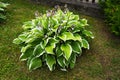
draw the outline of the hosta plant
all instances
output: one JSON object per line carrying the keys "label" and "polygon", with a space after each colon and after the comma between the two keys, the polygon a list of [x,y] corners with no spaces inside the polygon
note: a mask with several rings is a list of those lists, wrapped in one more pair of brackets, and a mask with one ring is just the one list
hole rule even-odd
{"label": "hosta plant", "polygon": [[1,20],[5,20],[6,18],[5,14],[4,16],[5,8],[7,8],[8,5],[10,5],[2,2],[0,2],[0,23],[1,21]]}
{"label": "hosta plant", "polygon": [[61,67],[61,69],[72,68],[74,68],[76,60],[76,57],[82,54],[82,48],[89,49],[89,45],[88,40],[90,38],[94,38],[92,32],[89,31],[84,28],[87,26],[88,26],[87,21],[86,19],[80,19],[78,15],[75,15],[67,9],[64,10],[64,11],[59,8],[58,8],[48,11],[47,12],[47,13],[40,16],[37,16],[36,19],[30,20],[32,21],[25,22],[23,26],[24,32],[17,37],[19,38],[14,39],[13,43],[17,44],[21,46],[21,53],[22,53],[20,57],[21,61],[27,61],[27,65],[29,68],[29,70],[34,70],[38,68],[42,67],[42,65],[47,65],[50,71],[54,70],[56,65],[57,66]]}

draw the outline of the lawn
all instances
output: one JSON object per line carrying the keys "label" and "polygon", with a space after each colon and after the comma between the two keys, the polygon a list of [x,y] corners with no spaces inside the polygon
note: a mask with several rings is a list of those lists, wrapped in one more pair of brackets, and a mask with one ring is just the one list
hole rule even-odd
{"label": "lawn", "polygon": [[15,38],[23,31],[22,26],[23,22],[30,20],[34,18],[34,12],[38,10],[40,13],[44,13],[49,9],[53,7],[43,4],[39,4],[41,5],[34,4],[28,0],[0,0],[1,1],[7,2],[10,4],[8,8],[7,17],[8,18],[4,23],[0,24],[0,80],[120,80],[120,37],[115,36],[109,32],[108,27],[104,22],[104,20],[96,18],[93,18],[89,16],[86,16],[74,10],[75,14],[79,14],[81,18],[86,18],[91,26],[87,28],[87,29],[92,31],[95,37],[95,39],[90,42],[91,46],[90,50],[88,50],[84,51],[82,56],[77,58],[77,61],[74,69],[70,70],[69,70],[66,72],[60,71],[62,70],[57,69],[52,72],[50,72],[46,66],[31,72],[29,71],[26,65],[26,62],[22,62],[19,60],[20,52],[20,48],[16,45],[12,43],[13,39]]}

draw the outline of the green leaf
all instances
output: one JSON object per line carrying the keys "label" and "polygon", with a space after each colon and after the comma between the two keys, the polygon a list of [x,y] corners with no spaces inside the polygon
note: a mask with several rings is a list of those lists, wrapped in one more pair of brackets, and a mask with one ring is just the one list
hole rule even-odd
{"label": "green leaf", "polygon": [[44,32],[42,28],[41,27],[37,27],[31,30],[32,34],[36,37],[39,37],[40,38],[44,36]]}
{"label": "green leaf", "polygon": [[57,32],[58,28],[60,25],[61,24],[56,24],[52,29],[53,32]]}
{"label": "green leaf", "polygon": [[63,68],[65,67],[64,60],[65,62],[65,58],[62,56],[61,56],[57,58],[57,61],[59,65]]}
{"label": "green leaf", "polygon": [[58,40],[54,39],[56,38],[51,38],[49,41],[50,44],[54,44],[58,43]]}
{"label": "green leaf", "polygon": [[21,44],[23,42],[18,38],[17,38],[13,40],[13,43],[16,44]]}
{"label": "green leaf", "polygon": [[82,33],[87,36],[93,39],[94,37],[92,32],[90,31],[84,30]]}
{"label": "green leaf", "polygon": [[72,54],[71,57],[70,63],[70,67],[71,69],[74,68],[76,60],[76,54]]}
{"label": "green leaf", "polygon": [[89,44],[87,40],[83,39],[82,40],[82,47],[89,49]]}
{"label": "green leaf", "polygon": [[32,24],[32,21],[28,21],[23,23],[25,24],[22,26],[24,30],[26,30],[34,28],[35,26],[36,25]]}
{"label": "green leaf", "polygon": [[[56,27],[58,27],[57,23],[58,24],[59,24],[58,20],[56,18],[52,17],[52,22],[53,20],[54,24],[56,24]],[[54,26],[54,27],[55,27],[55,26]]]}
{"label": "green leaf", "polygon": [[28,49],[23,53],[21,54],[20,59],[22,61],[26,60],[31,56],[33,55],[33,50],[34,49],[30,48]]}
{"label": "green leaf", "polygon": [[69,20],[76,20],[76,23],[78,19],[79,21],[79,16],[78,15],[74,15],[72,14],[69,18]]}
{"label": "green leaf", "polygon": [[38,57],[39,57],[45,53],[45,51],[43,47],[42,49],[42,44],[38,44],[35,48],[33,52],[34,55]]}
{"label": "green leaf", "polygon": [[25,33],[18,36],[18,37],[21,41],[25,42],[23,41],[26,41],[28,34],[29,33]]}
{"label": "green leaf", "polygon": [[48,23],[47,16],[45,15],[43,15],[42,23],[41,23],[44,28],[47,29],[48,27]]}
{"label": "green leaf", "polygon": [[49,54],[54,54],[53,50],[55,47],[55,45],[53,44],[49,45],[48,44],[45,48],[46,52]]}
{"label": "green leaf", "polygon": [[77,41],[75,40],[82,41],[81,36],[80,35],[76,33],[75,35],[74,33],[74,39],[72,40],[74,40]]}
{"label": "green leaf", "polygon": [[0,8],[0,11],[4,11],[4,9],[2,8]]}
{"label": "green leaf", "polygon": [[53,50],[56,46],[57,40],[55,39],[50,39],[49,42],[45,48],[46,52],[49,54],[54,54]]}
{"label": "green leaf", "polygon": [[0,13],[0,19],[5,20],[6,19],[6,15],[5,17],[4,15]]}
{"label": "green leaf", "polygon": [[79,15],[74,15],[74,20],[79,20]]}
{"label": "green leaf", "polygon": [[55,57],[51,55],[47,55],[46,62],[46,63],[48,66],[50,71],[54,70],[53,69],[54,64],[56,64],[56,62]]}
{"label": "green leaf", "polygon": [[63,34],[61,34],[58,36],[61,40],[66,41],[66,37],[68,37],[62,33]]}
{"label": "green leaf", "polygon": [[73,35],[71,32],[63,32],[62,34],[58,36],[58,37],[64,41],[68,40],[72,40],[77,41],[75,40],[81,41],[82,40],[80,35],[76,33],[76,34]]}
{"label": "green leaf", "polygon": [[68,60],[64,59],[63,62],[68,69],[70,60],[71,59]]}
{"label": "green leaf", "polygon": [[80,43],[76,41],[72,42],[71,43],[71,44],[73,52],[80,54],[82,53],[82,51]]}
{"label": "green leaf", "polygon": [[66,60],[70,60],[69,59],[72,53],[72,47],[67,43],[61,45],[61,49],[64,53],[64,58],[65,56]]}
{"label": "green leaf", "polygon": [[29,68],[30,62],[35,56],[33,55],[31,56],[27,59],[27,65]]}
{"label": "green leaf", "polygon": [[29,35],[28,35],[26,40],[25,43],[31,43],[38,39],[40,37],[33,35],[35,34],[29,33]]}
{"label": "green leaf", "polygon": [[66,32],[62,34],[66,35],[66,40],[70,40],[74,39],[74,37],[72,33],[70,32]]}
{"label": "green leaf", "polygon": [[60,46],[57,46],[56,49],[56,53],[57,57],[59,57],[63,55],[63,53],[61,49],[60,50]]}
{"label": "green leaf", "polygon": [[31,37],[30,38],[26,38],[28,39],[24,42],[26,43],[30,43],[34,42],[36,38],[32,37],[34,38]]}
{"label": "green leaf", "polygon": [[1,2],[0,3],[0,7],[5,8],[9,5],[9,4]]}
{"label": "green leaf", "polygon": [[35,57],[30,61],[29,70],[34,70],[42,66],[42,62],[40,58],[39,57]]}
{"label": "green leaf", "polygon": [[23,53],[29,48],[33,45],[29,44],[26,46],[21,48],[21,52]]}
{"label": "green leaf", "polygon": [[81,29],[77,27],[75,29],[74,27],[73,34],[81,31]]}
{"label": "green leaf", "polygon": [[77,24],[79,22],[75,20],[70,20],[72,21],[69,21],[67,26],[70,27]]}
{"label": "green leaf", "polygon": [[43,46],[45,47],[48,43],[51,38],[46,38],[48,39],[44,39],[42,43]]}
{"label": "green leaf", "polygon": [[81,19],[80,21],[80,25],[83,26],[87,26],[88,24],[87,25],[87,20],[85,19]]}
{"label": "green leaf", "polygon": [[62,34],[58,36],[58,37],[64,41],[69,40],[73,40],[74,38],[73,34],[70,32],[63,32]]}

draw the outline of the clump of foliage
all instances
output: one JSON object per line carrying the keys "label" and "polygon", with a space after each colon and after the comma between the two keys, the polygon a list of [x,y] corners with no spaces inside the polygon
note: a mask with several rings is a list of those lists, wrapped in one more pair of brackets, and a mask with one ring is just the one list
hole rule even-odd
{"label": "clump of foliage", "polygon": [[75,15],[67,9],[64,10],[64,11],[59,8],[59,5],[58,8],[48,11],[47,12],[47,13],[37,17],[31,21],[25,22],[23,26],[24,32],[17,37],[19,38],[14,39],[13,43],[17,44],[21,46],[21,54],[20,58],[22,61],[27,60],[27,65],[29,68],[29,70],[34,70],[41,67],[43,65],[47,65],[50,71],[54,70],[56,65],[58,65],[63,69],[70,68],[74,68],[75,63],[76,61],[76,57],[82,54],[82,48],[89,49],[89,45],[88,40],[90,38],[94,38],[92,32],[89,31],[84,28],[87,26],[88,26],[87,21],[86,19],[80,19],[78,15]]}
{"label": "clump of foliage", "polygon": [[104,1],[101,1],[101,5],[104,10],[105,16],[107,20],[106,20],[109,25],[111,26],[111,30],[114,34],[119,35],[120,35],[120,1],[118,0],[105,0],[107,1],[102,2]]}
{"label": "clump of foliage", "polygon": [[5,13],[5,7],[6,9],[8,5],[10,5],[2,2],[0,2],[0,22],[6,19],[6,16],[4,15]]}

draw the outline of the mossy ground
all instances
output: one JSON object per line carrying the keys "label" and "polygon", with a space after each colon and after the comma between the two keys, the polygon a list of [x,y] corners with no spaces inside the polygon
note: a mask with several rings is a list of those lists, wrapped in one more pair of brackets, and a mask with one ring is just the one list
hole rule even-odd
{"label": "mossy ground", "polygon": [[12,42],[14,38],[15,38],[23,31],[21,25],[22,27],[23,22],[30,20],[34,18],[34,12],[37,10],[42,13],[45,13],[46,10],[52,8],[52,7],[45,5],[37,5],[32,3],[28,0],[0,0],[1,1],[7,2],[11,4],[10,5],[7,10],[8,10],[7,14],[7,18],[9,18],[2,24],[0,24],[0,80],[120,80],[120,38],[117,37],[111,34],[108,29],[108,26],[106,26],[103,20],[94,18],[88,16],[80,15],[83,18],[87,18],[89,23],[91,26],[87,28],[90,30],[94,33],[95,37],[95,39],[90,42],[91,46],[90,50],[86,50],[81,57],[78,57],[77,60],[75,67],[75,68],[66,72],[65,72],[58,70],[57,69],[52,72],[50,72],[46,66],[31,72],[28,69],[25,62],[21,62],[19,59],[20,54],[20,50],[18,46],[13,44]]}

